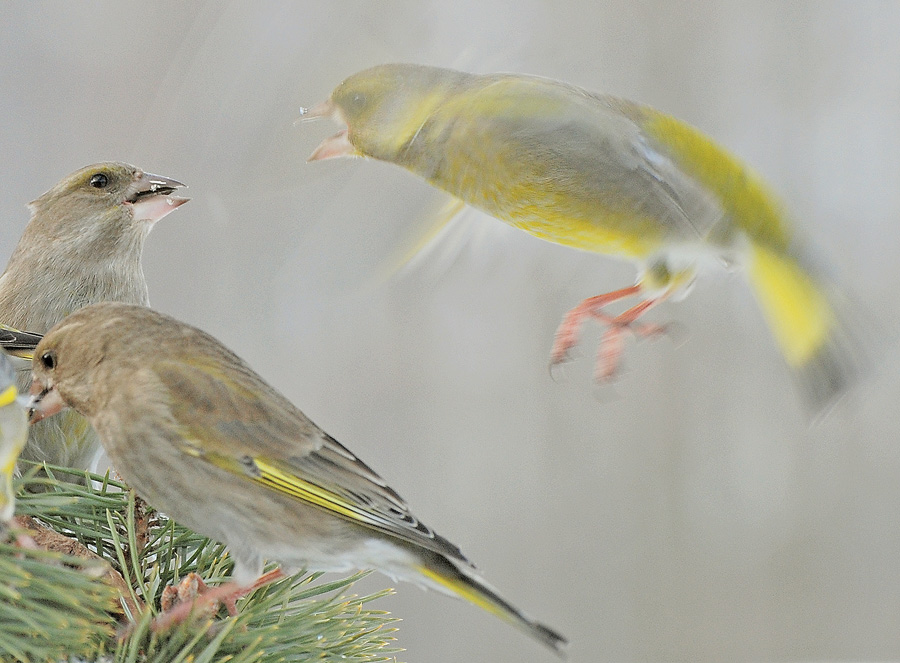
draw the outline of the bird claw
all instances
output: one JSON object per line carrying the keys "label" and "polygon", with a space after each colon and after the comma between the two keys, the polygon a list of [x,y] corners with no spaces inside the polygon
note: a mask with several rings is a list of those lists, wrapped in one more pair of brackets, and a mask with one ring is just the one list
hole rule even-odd
{"label": "bird claw", "polygon": [[621,356],[624,351],[624,333],[627,332],[640,339],[668,335],[669,325],[637,322],[638,318],[655,305],[665,299],[667,295],[644,300],[619,315],[613,316],[605,313],[602,309],[605,305],[640,292],[640,286],[633,286],[615,292],[586,299],[566,314],[556,332],[550,362],[551,371],[556,366],[569,359],[569,351],[578,344],[581,326],[586,318],[593,318],[606,327],[598,348],[594,376],[597,382],[609,382],[617,375]]}
{"label": "bird claw", "polygon": [[188,574],[176,585],[167,585],[163,591],[160,602],[162,611],[167,612],[176,606],[186,602],[194,601],[200,596],[208,592],[209,588],[198,574],[193,572]]}
{"label": "bird claw", "polygon": [[598,382],[610,382],[618,372],[619,362],[624,350],[623,326],[610,326],[604,332],[598,347],[594,378]]}
{"label": "bird claw", "polygon": [[229,614],[237,614],[234,605],[235,598],[228,599],[229,594],[234,594],[236,588],[232,582],[215,588],[210,588],[198,574],[192,572],[187,575],[176,585],[168,585],[163,591],[160,603],[162,612],[153,622],[152,630],[156,632],[164,631],[183,621],[193,614],[211,618],[218,608],[220,602],[225,604],[229,609]]}
{"label": "bird claw", "polygon": [[558,361],[552,358],[548,364],[548,372],[552,380],[557,383],[561,382],[564,374],[564,366],[572,359],[568,354],[564,354],[564,356]]}
{"label": "bird claw", "polygon": [[[225,606],[230,616],[237,616],[236,601],[261,587],[285,577],[284,573],[279,567],[264,574],[251,585],[245,586],[232,582],[210,589],[196,573],[190,573],[181,581],[177,587],[169,586],[164,590],[161,605],[163,612],[155,619],[151,628],[156,632],[164,631],[183,621],[193,614],[204,614],[209,610],[207,617],[213,617],[220,603]],[[167,601],[168,605],[162,605],[162,601]]]}
{"label": "bird claw", "polygon": [[569,351],[578,344],[580,333],[580,329],[583,319],[588,314],[579,312],[577,309],[571,309],[559,326],[556,332],[553,346],[551,350],[551,357],[550,362],[551,368],[564,362],[570,360]]}
{"label": "bird claw", "polygon": [[14,545],[19,548],[27,550],[38,550],[39,548],[33,539],[25,532],[14,533]]}

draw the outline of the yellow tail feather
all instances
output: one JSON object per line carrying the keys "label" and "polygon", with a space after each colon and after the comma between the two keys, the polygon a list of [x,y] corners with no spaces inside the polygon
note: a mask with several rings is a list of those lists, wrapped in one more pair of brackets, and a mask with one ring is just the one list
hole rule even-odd
{"label": "yellow tail feather", "polygon": [[796,262],[789,257],[760,245],[753,245],[750,278],[767,320],[786,360],[793,367],[802,367],[814,358],[828,341],[829,334],[837,320],[826,296],[813,278]]}
{"label": "yellow tail feather", "polygon": [[466,600],[518,628],[545,645],[561,656],[565,654],[564,649],[567,643],[566,639],[554,630],[526,616],[502,598],[488,585],[469,569],[465,569],[445,558],[432,557],[429,562],[415,567],[435,588]]}
{"label": "yellow tail feather", "polygon": [[782,252],[762,244],[752,244],[749,271],[750,281],[775,339],[801,390],[808,409],[817,415],[847,391],[866,369],[869,362],[869,348],[865,347],[857,333],[859,312],[854,310],[852,319],[848,314],[852,305],[816,278],[798,261]]}
{"label": "yellow tail feather", "polygon": [[464,577],[450,578],[421,564],[417,570],[427,578],[455,595],[492,614],[507,622],[519,623],[516,615],[510,615],[508,610],[495,603],[475,587],[468,583]]}

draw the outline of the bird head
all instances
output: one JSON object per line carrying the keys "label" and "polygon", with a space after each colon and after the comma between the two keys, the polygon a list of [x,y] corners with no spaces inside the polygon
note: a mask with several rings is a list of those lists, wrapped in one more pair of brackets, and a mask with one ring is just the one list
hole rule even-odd
{"label": "bird head", "polygon": [[128,164],[116,162],[104,162],[82,168],[66,177],[39,198],[29,204],[33,216],[30,230],[56,241],[74,240],[79,237],[104,236],[113,242],[117,236],[131,232],[145,236],[151,225],[190,199],[171,195],[184,185],[176,180],[148,173]]}
{"label": "bird head", "polygon": [[330,117],[347,125],[346,129],[327,139],[316,149],[308,160],[313,161],[342,156],[368,156],[388,161],[397,161],[397,156],[416,135],[432,113],[469,74],[434,67],[406,64],[385,64],[356,73],[343,81],[325,102],[302,112],[303,118]]}
{"label": "bird head", "polygon": [[98,368],[102,364],[108,343],[119,333],[115,327],[114,320],[105,320],[105,324],[92,324],[96,321],[91,312],[102,304],[84,308],[69,316],[47,333],[35,349],[32,365],[33,379],[31,388],[30,421],[35,423],[69,407],[88,417],[94,412],[99,388],[102,381]]}

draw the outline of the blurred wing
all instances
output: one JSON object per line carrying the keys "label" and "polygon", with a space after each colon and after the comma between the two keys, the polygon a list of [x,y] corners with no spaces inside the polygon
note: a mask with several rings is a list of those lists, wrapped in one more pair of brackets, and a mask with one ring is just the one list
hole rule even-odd
{"label": "blurred wing", "polygon": [[413,266],[439,243],[447,242],[447,231],[449,223],[459,217],[466,207],[466,202],[454,197],[447,200],[428,222],[427,227],[420,237],[406,249],[402,255],[395,259],[389,270],[387,275],[392,276],[404,269]]}
{"label": "blurred wing", "polygon": [[[603,164],[609,174],[598,186],[615,190],[638,209],[640,213],[663,223],[673,235],[688,238],[705,238],[714,226],[722,220],[723,213],[717,203],[705,188],[679,166],[676,159],[672,159],[667,148],[658,144],[644,130],[643,121],[648,109],[635,103],[609,96],[587,94],[585,100],[594,119],[586,139],[587,152],[577,146],[577,141],[571,145],[572,157],[576,162],[585,157]],[[585,162],[584,172],[593,172]]]}
{"label": "blurred wing", "polygon": [[458,548],[416,519],[403,499],[375,472],[311,421],[305,415],[243,364],[223,367],[221,362],[187,362],[165,361],[154,366],[155,372],[174,396],[173,415],[186,433],[184,452],[281,494],[325,510],[334,515],[469,564]]}
{"label": "blurred wing", "polygon": [[33,351],[42,338],[42,335],[34,333],[21,331],[5,325],[0,325],[0,346],[6,352],[11,355],[30,360],[32,357]]}
{"label": "blurred wing", "polygon": [[[603,225],[605,213],[652,220],[659,224],[667,237],[687,239],[704,238],[722,217],[722,211],[704,188],[680,168],[665,147],[656,143],[643,129],[647,108],[606,95],[596,95],[558,81],[526,76],[497,75],[481,78],[485,85],[465,95],[465,104],[459,111],[465,130],[461,134],[478,136],[478,149],[489,154],[509,154],[515,158],[494,159],[494,177],[529,183],[525,191],[541,191],[551,182],[550,190],[563,191],[570,198],[564,202],[585,213],[593,210],[597,224]],[[505,174],[498,169],[501,163],[509,168]]]}

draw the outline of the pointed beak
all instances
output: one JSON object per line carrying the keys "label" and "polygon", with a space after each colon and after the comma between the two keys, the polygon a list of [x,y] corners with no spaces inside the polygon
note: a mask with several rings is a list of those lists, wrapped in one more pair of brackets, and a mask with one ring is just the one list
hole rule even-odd
{"label": "pointed beak", "polygon": [[[347,156],[355,156],[359,154],[349,140],[348,129],[344,129],[333,136],[324,140],[314,151],[307,160],[309,162]],[[340,111],[329,98],[328,99],[311,108],[301,108],[299,122],[325,117],[329,117],[342,124],[346,123]]]}
{"label": "pointed beak", "polygon": [[125,202],[134,206],[134,220],[156,222],[183,204],[189,201],[189,199],[170,195],[177,189],[186,187],[183,183],[173,179],[144,172],[132,185],[132,193]]}
{"label": "pointed beak", "polygon": [[144,173],[134,183],[134,193],[130,202],[134,202],[141,197],[159,195],[167,195],[179,188],[184,188],[186,185],[176,180],[169,178],[148,173]]}
{"label": "pointed beak", "polygon": [[29,405],[29,422],[32,424],[36,423],[61,411],[67,407],[55,387],[45,387],[36,379],[34,379],[30,390],[31,398]]}
{"label": "pointed beak", "polygon": [[347,129],[346,128],[336,134],[324,140],[314,151],[306,161],[310,162],[340,157],[353,156],[358,156],[356,149],[350,142]]}
{"label": "pointed beak", "polygon": [[301,107],[299,121],[303,122],[325,117],[330,117],[334,112],[335,108],[330,98],[310,108]]}

